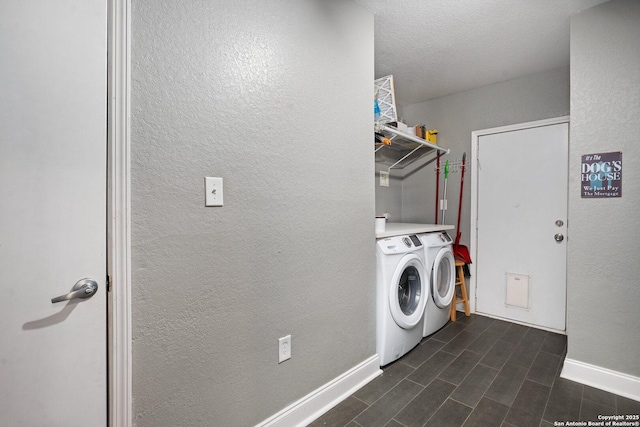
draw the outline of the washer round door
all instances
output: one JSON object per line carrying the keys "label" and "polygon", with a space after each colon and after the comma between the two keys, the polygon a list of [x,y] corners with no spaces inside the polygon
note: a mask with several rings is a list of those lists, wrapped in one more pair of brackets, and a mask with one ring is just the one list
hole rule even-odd
{"label": "washer round door", "polygon": [[428,288],[424,276],[425,267],[423,263],[418,256],[413,253],[404,257],[398,265],[395,271],[390,285],[389,294],[389,301],[390,311],[393,318],[397,325],[405,329],[409,329],[414,327],[421,321],[428,295]]}
{"label": "washer round door", "polygon": [[432,297],[437,307],[442,308],[446,308],[451,304],[455,290],[455,260],[450,247],[445,247],[439,251],[434,260],[432,275]]}

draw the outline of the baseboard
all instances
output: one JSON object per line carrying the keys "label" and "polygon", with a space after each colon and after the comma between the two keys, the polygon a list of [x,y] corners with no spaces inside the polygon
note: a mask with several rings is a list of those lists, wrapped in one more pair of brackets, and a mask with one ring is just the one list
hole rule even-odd
{"label": "baseboard", "polygon": [[379,356],[376,354],[368,359],[297,401],[266,420],[258,424],[259,427],[279,427],[306,426],[382,373],[379,364]]}
{"label": "baseboard", "polygon": [[638,401],[640,401],[640,378],[597,366],[566,358],[561,373],[561,377],[603,390]]}

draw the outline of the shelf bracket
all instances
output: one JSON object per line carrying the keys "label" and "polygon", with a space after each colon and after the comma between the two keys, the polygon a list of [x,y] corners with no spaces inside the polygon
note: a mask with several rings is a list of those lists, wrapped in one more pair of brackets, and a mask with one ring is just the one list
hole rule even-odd
{"label": "shelf bracket", "polygon": [[424,147],[421,146],[418,146],[410,152],[400,159],[390,166],[389,165],[388,171],[389,171],[394,167],[400,163],[404,160],[409,157],[415,152],[420,149]]}

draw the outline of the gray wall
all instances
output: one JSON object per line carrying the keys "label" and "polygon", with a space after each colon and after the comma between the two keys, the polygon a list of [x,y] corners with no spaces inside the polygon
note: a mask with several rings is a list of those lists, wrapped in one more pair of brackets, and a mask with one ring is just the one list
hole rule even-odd
{"label": "gray wall", "polygon": [[[614,0],[574,16],[571,20],[571,126],[568,268],[568,358],[640,377],[640,365],[638,357],[640,350],[640,288],[638,284],[638,255],[640,251],[640,229],[637,224],[640,210],[640,172],[639,168],[640,148],[638,133],[640,126],[640,2],[633,0]],[[583,154],[621,151],[623,163],[622,197],[613,199],[581,199],[580,194],[580,161]]]}
{"label": "gray wall", "polygon": [[379,185],[379,171],[388,171],[388,164],[376,163],[375,188],[375,197],[376,215],[389,214],[388,222],[402,222],[402,178],[397,175],[393,169],[390,175],[389,187],[383,187]]}
{"label": "gray wall", "polygon": [[[451,160],[461,159],[463,152],[467,152],[467,163],[471,155],[471,131],[568,115],[569,111],[569,68],[560,68],[436,99],[402,108],[402,114],[408,124],[425,123],[429,129],[436,128],[439,132],[437,139],[438,145],[451,149],[451,153],[447,156],[442,157],[442,166],[447,158]],[[434,219],[435,201],[435,162],[426,165],[416,164],[428,162],[422,160],[405,168],[402,183],[402,222],[432,223]],[[447,192],[448,204],[445,223],[455,225],[457,217],[461,173],[450,173]],[[471,190],[470,163],[466,168],[461,228],[462,232],[461,243],[469,245],[470,200]],[[442,195],[443,185],[441,180],[440,191]]]}
{"label": "gray wall", "polygon": [[[132,18],[132,223],[133,401],[136,426],[235,426],[256,424],[375,354],[375,285],[373,155],[371,148],[371,86],[373,78],[373,16],[351,1],[331,0],[270,1],[208,0],[169,1],[133,0]],[[224,177],[224,207],[204,208],[204,176]],[[292,333],[292,359],[278,365],[278,338]]]}

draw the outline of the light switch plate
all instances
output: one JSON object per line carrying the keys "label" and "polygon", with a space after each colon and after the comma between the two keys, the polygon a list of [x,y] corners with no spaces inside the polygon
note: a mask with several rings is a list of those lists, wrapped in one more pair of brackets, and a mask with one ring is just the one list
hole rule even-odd
{"label": "light switch plate", "polygon": [[381,171],[380,172],[380,186],[387,187],[389,187],[389,172]]}
{"label": "light switch plate", "polygon": [[223,178],[219,177],[205,177],[205,206],[223,206]]}

